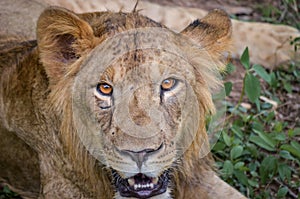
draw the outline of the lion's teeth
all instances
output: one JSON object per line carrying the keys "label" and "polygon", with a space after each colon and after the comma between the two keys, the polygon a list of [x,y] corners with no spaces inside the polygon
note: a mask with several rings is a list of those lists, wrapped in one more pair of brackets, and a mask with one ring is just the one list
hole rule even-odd
{"label": "lion's teeth", "polygon": [[132,185],[134,189],[135,190],[140,189],[149,188],[153,189],[154,188],[154,184],[152,183],[149,184],[149,183],[145,184],[136,184]]}
{"label": "lion's teeth", "polygon": [[159,179],[158,178],[157,176],[156,178],[152,178],[152,182],[155,186],[157,184]]}
{"label": "lion's teeth", "polygon": [[128,183],[130,186],[134,186],[135,185],[135,181],[134,178],[130,178],[128,179]]}

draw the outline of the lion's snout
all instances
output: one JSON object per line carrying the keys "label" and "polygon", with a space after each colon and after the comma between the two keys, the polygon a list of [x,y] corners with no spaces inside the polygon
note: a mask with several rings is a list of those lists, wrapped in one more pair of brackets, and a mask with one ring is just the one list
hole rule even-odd
{"label": "lion's snout", "polygon": [[139,169],[141,169],[144,162],[146,162],[148,158],[149,157],[159,153],[163,148],[163,144],[162,144],[157,148],[147,148],[143,150],[139,151],[126,150],[122,150],[121,153],[126,156],[129,156],[137,165]]}

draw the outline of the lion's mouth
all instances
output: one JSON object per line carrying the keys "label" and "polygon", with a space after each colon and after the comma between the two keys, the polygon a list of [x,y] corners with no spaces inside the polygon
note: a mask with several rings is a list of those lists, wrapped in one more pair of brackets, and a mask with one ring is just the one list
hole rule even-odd
{"label": "lion's mouth", "polygon": [[157,195],[164,193],[167,189],[169,181],[169,178],[168,171],[166,171],[160,176],[155,178],[149,177],[144,174],[140,173],[130,178],[125,179],[121,178],[122,177],[117,174],[117,172],[113,171],[113,174],[115,182],[116,187],[122,197],[132,197],[144,199]]}

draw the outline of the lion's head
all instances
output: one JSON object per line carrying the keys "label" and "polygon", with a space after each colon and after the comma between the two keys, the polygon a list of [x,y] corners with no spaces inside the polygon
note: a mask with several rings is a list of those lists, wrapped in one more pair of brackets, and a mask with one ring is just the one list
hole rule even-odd
{"label": "lion's head", "polygon": [[212,12],[202,20],[197,20],[180,33],[175,33],[145,17],[141,16],[136,12],[128,13],[112,13],[108,12],[84,14],[78,15],[61,8],[51,7],[43,12],[38,21],[38,45],[41,61],[45,67],[49,80],[52,106],[62,120],[61,133],[64,141],[74,157],[80,156],[79,149],[88,150],[91,159],[96,159],[105,170],[97,168],[101,172],[107,172],[114,183],[115,198],[127,197],[140,198],[160,197],[169,198],[172,188],[176,196],[183,179],[187,182],[198,182],[202,171],[210,168],[209,146],[205,128],[205,116],[214,111],[211,95],[211,90],[219,84],[215,74],[220,66],[219,60],[227,47],[231,30],[230,20],[224,12],[217,10]]}

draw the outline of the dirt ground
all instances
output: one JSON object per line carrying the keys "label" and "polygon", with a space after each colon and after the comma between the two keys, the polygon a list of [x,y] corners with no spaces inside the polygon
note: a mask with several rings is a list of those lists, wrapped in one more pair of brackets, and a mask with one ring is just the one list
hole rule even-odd
{"label": "dirt ground", "polygon": [[207,10],[211,10],[217,8],[226,10],[229,14],[234,15],[239,19],[243,20],[260,21],[271,21],[267,18],[272,17],[277,18],[277,22],[280,23],[282,22],[288,25],[293,25],[300,22],[300,17],[299,13],[300,1],[294,1],[294,3],[287,4],[285,0],[209,0],[211,1],[203,0],[148,0],[148,1],[157,3],[165,5],[173,5],[189,7],[200,8]]}

